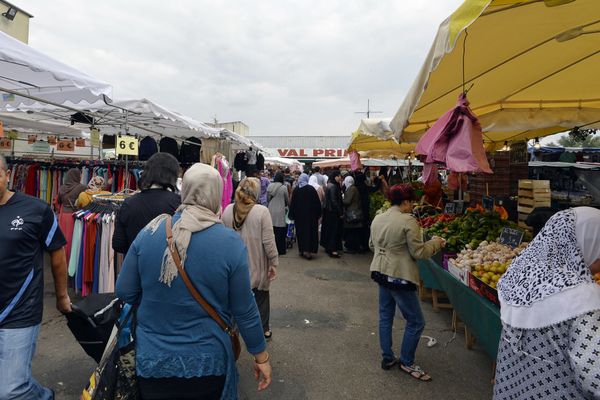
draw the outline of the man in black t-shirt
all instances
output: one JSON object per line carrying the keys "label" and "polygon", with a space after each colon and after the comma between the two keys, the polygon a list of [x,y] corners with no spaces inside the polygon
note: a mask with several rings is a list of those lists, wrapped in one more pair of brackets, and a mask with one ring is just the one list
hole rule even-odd
{"label": "man in black t-shirt", "polygon": [[53,399],[53,392],[39,384],[31,375],[31,366],[43,313],[43,252],[49,252],[51,257],[51,265],[54,278],[58,310],[65,314],[72,311],[67,289],[67,266],[64,248],[66,242],[58,226],[56,218],[49,205],[38,199],[19,193],[15,193],[8,190],[10,174],[5,159],[0,155],[0,399]]}

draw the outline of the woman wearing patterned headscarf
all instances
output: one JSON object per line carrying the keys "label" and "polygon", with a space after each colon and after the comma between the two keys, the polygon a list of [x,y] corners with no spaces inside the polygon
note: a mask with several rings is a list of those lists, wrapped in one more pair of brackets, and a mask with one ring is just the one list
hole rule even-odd
{"label": "woman wearing patterned headscarf", "polygon": [[498,284],[503,328],[497,358],[496,381],[494,392],[494,400],[514,399],[555,398],[600,399],[600,364],[597,359],[600,348],[600,286],[594,282],[593,275],[600,272],[600,210],[588,207],[579,207],[562,211],[554,215],[530,244],[512,263]]}
{"label": "woman wearing patterned headscarf", "polygon": [[317,192],[314,187],[309,184],[309,176],[304,173],[300,175],[298,187],[294,190],[290,206],[290,218],[295,221],[298,245],[300,256],[309,260],[312,259],[312,254],[318,253],[318,237],[319,219],[322,213],[322,206]]}
{"label": "woman wearing patterned headscarf", "polygon": [[[170,214],[162,214],[154,219],[139,233],[125,259],[116,287],[118,297],[128,303],[137,305],[136,352],[136,370],[142,399],[177,399],[181,398],[224,399],[237,399],[237,374],[234,355],[230,337],[204,310],[191,295],[179,273],[170,251],[166,245],[166,224]],[[271,368],[257,308],[250,289],[248,259],[244,245],[236,233],[222,225],[219,218],[223,184],[221,177],[217,170],[207,165],[197,163],[184,174],[181,194],[182,203],[173,217],[172,235],[186,273],[199,292],[229,326],[235,321],[250,353],[255,357],[254,371],[257,379],[261,376],[258,389],[265,389],[271,382]]]}
{"label": "woman wearing patterned headscarf", "polygon": [[103,177],[95,175],[91,178],[87,186],[87,189],[79,194],[75,203],[75,206],[79,209],[85,207],[93,201],[93,196],[100,194],[110,194],[110,192],[103,190],[105,185],[105,181]]}
{"label": "woman wearing patterned headscarf", "polygon": [[223,223],[227,226],[232,228],[239,233],[247,248],[250,267],[251,285],[260,314],[265,338],[271,338],[271,331],[269,323],[270,311],[270,299],[269,292],[270,282],[274,280],[277,274],[278,258],[278,253],[274,235],[271,216],[267,208],[259,204],[260,182],[258,178],[245,178],[239,184],[235,193],[235,201],[226,208],[223,214]]}

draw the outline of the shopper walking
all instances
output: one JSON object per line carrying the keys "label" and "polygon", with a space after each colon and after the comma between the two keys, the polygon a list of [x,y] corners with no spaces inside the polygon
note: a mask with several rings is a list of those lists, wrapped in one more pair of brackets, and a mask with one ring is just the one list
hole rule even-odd
{"label": "shopper walking", "polygon": [[[371,249],[375,252],[370,268],[372,279],[379,285],[379,337],[382,354],[381,367],[387,370],[399,363],[400,369],[416,379],[423,381],[431,381],[431,376],[415,363],[415,354],[425,323],[417,294],[417,285],[419,281],[419,271],[415,260],[429,258],[445,245],[444,239],[436,238],[423,243],[421,231],[417,221],[411,213],[416,196],[412,187],[407,184],[392,186],[389,196],[391,205],[389,210],[375,217],[371,226]],[[393,349],[392,330],[396,308],[398,306],[406,322],[399,360],[396,359]]]}
{"label": "shopper walking", "polygon": [[323,188],[318,182],[318,178],[314,174],[310,176],[308,184],[313,187],[316,191],[319,197],[319,199],[323,208],[324,204],[325,196],[325,192]]}
{"label": "shopper walking", "polygon": [[579,207],[562,211],[552,216],[532,242],[510,265],[508,270],[499,281],[498,290],[501,307],[502,331],[498,352],[494,396],[494,400],[539,398],[600,399],[598,354],[600,343],[600,286],[593,281],[593,274],[600,272],[600,210],[587,207]]}
{"label": "shopper walking", "polygon": [[309,184],[309,178],[307,174],[303,173],[299,179],[298,187],[294,190],[290,207],[290,218],[295,221],[298,246],[300,255],[308,260],[312,259],[312,255],[318,253],[319,238],[318,240],[319,219],[322,213],[322,208],[320,199],[314,187]]}
{"label": "shopper walking", "polygon": [[260,188],[260,181],[256,178],[245,178],[240,183],[236,191],[234,204],[230,204],[226,209],[223,215],[223,223],[227,226],[232,228],[239,233],[248,250],[248,255],[250,267],[251,285],[261,318],[264,335],[268,340],[272,335],[269,322],[270,316],[270,299],[269,292],[270,284],[277,276],[278,256],[271,217],[268,209],[258,203]]}
{"label": "shopper walking", "polygon": [[288,228],[286,222],[286,210],[289,205],[289,198],[288,189],[284,182],[284,176],[282,172],[277,172],[274,177],[274,182],[270,184],[267,190],[268,200],[268,207],[272,221],[278,255],[282,255],[286,254],[286,236]]}
{"label": "shopper walking", "polygon": [[347,176],[344,180],[344,185],[345,191],[343,196],[344,212],[344,232],[345,252],[352,254],[359,252],[360,248],[360,241],[361,229],[363,226],[363,213],[360,194],[357,188],[354,184],[354,178],[351,176]]}
{"label": "shopper walking", "polygon": [[[167,243],[166,227],[170,216],[164,213],[150,222],[134,241],[125,259],[116,287],[117,296],[130,304],[137,305],[136,352],[136,369],[142,399],[237,399],[237,371],[230,337],[194,299],[179,274]],[[265,389],[271,383],[271,369],[258,313],[250,288],[248,260],[244,245],[237,234],[222,225],[218,215],[220,210],[223,184],[220,174],[208,165],[196,163],[184,174],[182,186],[182,203],[172,220],[173,239],[186,273],[198,291],[229,326],[235,321],[246,344],[246,348],[255,358],[254,368],[257,380],[260,374],[259,390]]]}
{"label": "shopper walking", "polygon": [[320,242],[330,257],[339,258],[342,247],[343,215],[343,207],[341,190],[340,185],[341,181],[341,176],[340,171],[336,169],[330,172],[325,195],[325,205],[323,217]]}
{"label": "shopper walking", "polygon": [[43,314],[44,283],[43,274],[44,252],[48,252],[54,281],[57,309],[63,313],[71,312],[70,300],[67,291],[67,263],[63,247],[66,243],[51,207],[39,199],[20,193],[16,193],[8,190],[10,175],[5,159],[0,154],[0,399],[25,399],[48,400],[54,398],[53,392],[36,381],[32,376],[31,367]]}
{"label": "shopper walking", "polygon": [[112,248],[119,253],[126,254],[137,235],[151,220],[162,214],[168,214],[173,215],[181,203],[181,198],[175,192],[180,169],[178,160],[169,153],[159,152],[150,157],[146,163],[139,184],[141,192],[126,199],[121,206],[116,219],[115,230],[112,241]]}
{"label": "shopper walking", "polygon": [[261,171],[260,176],[260,182],[261,186],[260,193],[260,204],[264,206],[268,206],[268,186],[269,186],[271,182],[267,171]]}

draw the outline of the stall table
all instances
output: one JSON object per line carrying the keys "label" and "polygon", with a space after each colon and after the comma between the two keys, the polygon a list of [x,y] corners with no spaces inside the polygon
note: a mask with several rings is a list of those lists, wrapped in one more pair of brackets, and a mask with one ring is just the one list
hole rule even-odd
{"label": "stall table", "polygon": [[473,334],[486,353],[495,361],[502,328],[499,307],[482,297],[470,288],[458,280],[431,259],[417,261],[425,287],[433,288],[444,291],[458,316]]}

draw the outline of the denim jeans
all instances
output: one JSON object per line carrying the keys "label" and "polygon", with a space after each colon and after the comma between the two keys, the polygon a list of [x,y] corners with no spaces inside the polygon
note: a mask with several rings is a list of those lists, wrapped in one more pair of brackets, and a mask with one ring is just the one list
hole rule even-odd
{"label": "denim jeans", "polygon": [[383,359],[387,361],[393,360],[395,357],[392,347],[393,342],[392,337],[392,330],[396,307],[397,305],[406,321],[405,330],[401,348],[400,359],[401,364],[409,366],[413,365],[416,351],[421,335],[424,329],[425,323],[420,306],[416,291],[391,290],[379,285],[379,332],[380,344]]}
{"label": "denim jeans", "polygon": [[5,400],[49,400],[53,399],[51,390],[42,386],[32,377],[31,370],[32,360],[35,352],[36,342],[41,325],[31,326],[32,327],[13,329],[0,329],[0,399]]}

